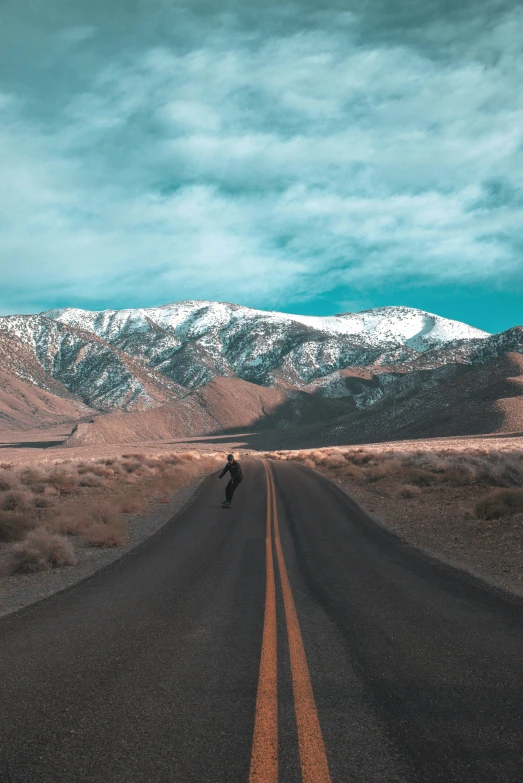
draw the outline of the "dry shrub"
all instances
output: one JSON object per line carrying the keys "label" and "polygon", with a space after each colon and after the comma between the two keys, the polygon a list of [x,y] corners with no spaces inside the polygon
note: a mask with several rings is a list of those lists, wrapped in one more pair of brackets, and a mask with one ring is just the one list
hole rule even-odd
{"label": "dry shrub", "polygon": [[122,520],[119,525],[110,527],[102,523],[95,523],[91,525],[83,535],[83,539],[88,545],[96,547],[112,547],[121,546],[125,543],[126,535],[126,530],[125,525]]}
{"label": "dry shrub", "polygon": [[348,477],[361,479],[364,474],[362,468],[357,465],[352,464],[348,463],[344,467],[342,472],[344,476]]}
{"label": "dry shrub", "polygon": [[65,494],[73,492],[78,486],[79,480],[79,476],[77,471],[70,468],[60,468],[53,470],[49,477],[49,483],[57,489],[60,493]]}
{"label": "dry shrub", "polygon": [[100,477],[105,478],[111,478],[115,473],[114,469],[110,467],[104,466],[98,466],[94,465],[91,472]]}
{"label": "dry shrub", "polygon": [[27,511],[33,507],[33,495],[30,491],[18,490],[11,490],[11,491],[0,493],[0,509],[7,511],[18,511],[22,512]]}
{"label": "dry shrub", "polygon": [[133,473],[143,468],[143,463],[140,461],[127,459],[122,461],[121,466],[124,471],[128,473]]}
{"label": "dry shrub", "polygon": [[346,460],[340,455],[329,455],[322,459],[320,463],[322,467],[326,467],[328,469],[336,469],[345,468],[346,464]]}
{"label": "dry shrub", "polygon": [[[398,483],[412,486],[425,487],[441,484],[452,484],[458,486],[467,486],[481,484],[499,487],[523,487],[523,452],[515,450],[473,449],[407,449],[400,450],[391,448],[383,451],[363,448],[326,448],[303,450],[266,452],[265,456],[275,459],[282,459],[303,462],[327,471],[341,471],[340,475],[364,478],[368,481],[377,481],[388,476],[397,479]],[[336,467],[341,456],[346,460],[345,470]]]}
{"label": "dry shrub", "polygon": [[43,491],[43,495],[51,497],[55,497],[59,495],[59,492],[56,487],[50,485],[46,487],[45,487]]}
{"label": "dry shrub", "polygon": [[112,472],[113,475],[122,475],[123,473],[122,463],[121,459],[115,458],[108,464],[100,465],[100,467]]}
{"label": "dry shrub", "polygon": [[126,522],[121,518],[120,508],[113,502],[105,502],[103,503],[94,503],[89,506],[89,513],[91,518],[91,522],[87,528],[82,534],[84,541],[91,546],[109,547],[110,546],[119,546],[125,544],[126,532]]}
{"label": "dry shrub", "polygon": [[47,494],[43,494],[36,495],[34,499],[34,507],[41,509],[48,508],[54,505],[54,498]]}
{"label": "dry shrub", "polygon": [[14,489],[19,485],[18,476],[14,472],[3,469],[0,469],[0,491],[6,491]]}
{"label": "dry shrub", "polygon": [[29,532],[23,540],[13,546],[8,563],[9,573],[30,573],[56,567],[71,565],[75,563],[74,551],[72,545],[65,537],[53,534],[44,528],[40,527]]}
{"label": "dry shrub", "polygon": [[24,537],[28,531],[35,527],[35,522],[28,515],[6,511],[0,511],[0,542],[18,541]]}
{"label": "dry shrub", "polygon": [[398,459],[387,459],[374,466],[367,468],[363,475],[365,480],[368,482],[374,482],[379,481],[391,475],[400,471],[402,467],[402,462]]}
{"label": "dry shrub", "polygon": [[93,473],[87,472],[80,476],[79,486],[84,487],[104,487],[108,486],[108,482],[99,476]]}
{"label": "dry shrub", "polygon": [[21,471],[20,478],[21,483],[32,488],[40,487],[48,481],[49,477],[49,471],[42,467],[38,466],[31,466]]}
{"label": "dry shrub", "polygon": [[177,453],[173,453],[165,455],[164,455],[162,459],[165,464],[174,464],[179,462],[179,457]]}
{"label": "dry shrub", "polygon": [[381,466],[371,466],[366,469],[363,473],[363,477],[366,482],[375,482],[380,480],[384,478],[387,474],[382,472]]}
{"label": "dry shrub", "polygon": [[409,484],[417,486],[430,486],[438,482],[438,476],[423,468],[411,468],[407,473],[406,477]]}
{"label": "dry shrub", "polygon": [[63,506],[55,513],[46,519],[46,527],[52,531],[58,533],[72,535],[79,535],[88,528],[92,521],[92,518],[86,505],[68,504]]}
{"label": "dry shrub", "polygon": [[95,521],[110,526],[119,522],[121,518],[120,515],[120,509],[117,503],[109,501],[103,502],[94,502],[88,505],[88,511]]}
{"label": "dry shrub", "polygon": [[313,460],[309,459],[305,459],[303,462],[303,465],[308,468],[310,469],[314,469],[316,466],[315,462]]}
{"label": "dry shrub", "polygon": [[194,451],[189,451],[181,452],[177,455],[179,461],[183,462],[199,460],[201,456],[199,452],[192,450]]}
{"label": "dry shrub", "polygon": [[216,470],[216,459],[211,457],[203,456],[197,460],[192,458],[189,460],[167,466],[160,476],[155,480],[151,486],[151,491],[153,495],[168,493],[187,485],[198,476],[204,473]]}
{"label": "dry shrub", "polygon": [[397,492],[397,497],[401,498],[410,499],[417,497],[422,494],[422,490],[420,487],[406,484],[400,487]]}
{"label": "dry shrub", "polygon": [[471,468],[464,465],[454,465],[445,469],[441,474],[441,480],[455,484],[459,486],[465,486],[474,483],[476,479],[476,472]]}
{"label": "dry shrub", "polygon": [[138,513],[144,510],[146,502],[142,494],[137,492],[129,492],[115,498],[120,510],[124,513]]}
{"label": "dry shrub", "polygon": [[108,478],[114,475],[114,470],[106,465],[101,465],[94,462],[87,463],[82,463],[77,466],[77,469],[80,476],[87,474],[93,475],[104,478]]}
{"label": "dry shrub", "polygon": [[354,464],[359,465],[364,465],[369,463],[373,459],[374,455],[368,452],[359,451],[357,452],[353,452],[347,455],[347,459],[350,459]]}
{"label": "dry shrub", "polygon": [[475,513],[477,518],[488,520],[509,516],[515,513],[523,512],[523,489],[511,489],[507,488],[496,490],[482,497],[475,506]]}
{"label": "dry shrub", "polygon": [[144,463],[146,467],[153,469],[163,469],[165,466],[165,461],[157,457],[151,457],[146,459]]}

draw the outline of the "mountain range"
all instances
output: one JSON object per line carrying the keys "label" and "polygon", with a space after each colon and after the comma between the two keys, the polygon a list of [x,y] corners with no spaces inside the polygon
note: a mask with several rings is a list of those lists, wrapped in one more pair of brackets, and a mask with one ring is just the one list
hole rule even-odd
{"label": "mountain range", "polygon": [[[123,427],[131,439],[153,433],[182,436],[243,428],[308,426],[345,419],[347,434],[362,432],[360,436],[378,437],[381,411],[392,405],[395,415],[383,418],[382,431],[389,432],[392,420],[405,430],[408,405],[456,381],[474,386],[480,367],[498,362],[500,368],[516,367],[502,357],[523,354],[523,329],[518,326],[496,335],[410,307],[386,307],[325,317],[304,316],[257,310],[232,304],[191,300],[153,308],[92,312],[74,308],[56,309],[36,315],[0,316],[0,425],[8,429],[43,426],[62,421],[94,420],[95,425],[79,424],[75,438],[123,439]],[[425,418],[429,418],[437,400],[434,394]]]}

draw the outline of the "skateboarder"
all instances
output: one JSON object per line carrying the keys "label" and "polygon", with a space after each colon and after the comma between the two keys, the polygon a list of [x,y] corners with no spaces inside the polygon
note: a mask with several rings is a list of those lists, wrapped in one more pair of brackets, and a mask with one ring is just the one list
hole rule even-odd
{"label": "skateboarder", "polygon": [[227,463],[218,478],[220,480],[228,471],[231,477],[226,487],[226,500],[222,503],[222,507],[226,508],[230,508],[233,495],[237,487],[243,479],[242,470],[239,462],[235,460],[233,455],[229,454],[227,457]]}

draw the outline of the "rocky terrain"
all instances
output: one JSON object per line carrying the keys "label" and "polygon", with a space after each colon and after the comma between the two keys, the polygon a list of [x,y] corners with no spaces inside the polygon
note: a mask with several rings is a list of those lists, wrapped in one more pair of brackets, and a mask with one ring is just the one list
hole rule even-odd
{"label": "rocky terrain", "polygon": [[308,317],[261,311],[224,303],[195,301],[139,310],[107,311],[96,313],[73,309],[49,311],[42,316],[95,335],[115,347],[143,360],[151,368],[186,388],[197,388],[216,376],[234,376],[263,385],[302,385],[343,367],[391,364],[413,360],[426,351],[441,347],[451,341],[472,341],[484,339],[487,334],[464,324],[409,308],[393,307],[329,317]]}
{"label": "rocky terrain", "polygon": [[517,357],[523,352],[523,328],[517,327],[493,336],[462,323],[410,308],[390,307],[326,317],[313,317],[261,311],[224,303],[193,301],[146,309],[92,312],[69,308],[26,316],[0,317],[0,428],[7,430],[44,426],[61,422],[78,422],[71,444],[189,437],[196,434],[249,430],[311,427],[316,437],[348,442],[398,437],[504,431],[520,427],[520,368]]}

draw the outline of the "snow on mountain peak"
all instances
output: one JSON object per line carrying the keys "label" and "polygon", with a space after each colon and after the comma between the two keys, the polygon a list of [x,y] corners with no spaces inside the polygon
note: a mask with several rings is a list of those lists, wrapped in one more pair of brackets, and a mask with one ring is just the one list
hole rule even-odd
{"label": "snow on mountain peak", "polygon": [[335,396],[347,386],[339,383],[337,371],[359,367],[384,368],[402,364],[402,371],[440,367],[444,364],[482,362],[507,350],[521,352],[522,338],[519,333],[490,336],[479,329],[414,308],[392,306],[329,316],[311,316],[260,310],[223,302],[188,300],[151,308],[93,311],[71,308],[52,309],[39,315],[0,317],[0,364],[24,378],[30,373],[34,383],[43,384],[40,375],[60,384],[85,403],[99,409],[145,409],[183,398],[189,390],[203,386],[217,376],[238,378],[263,386],[304,389],[323,378],[331,380],[320,388]]}
{"label": "snow on mountain peak", "polygon": [[254,309],[233,304],[201,300],[187,300],[157,307],[93,312],[71,308],[47,311],[43,315],[77,327],[92,331],[104,338],[126,326],[133,324],[134,328],[152,321],[163,329],[182,334],[220,330],[233,325],[256,322],[261,325],[264,321],[268,326],[286,326],[297,324],[334,336],[361,337],[374,344],[391,343],[405,345],[419,352],[458,339],[475,339],[488,337],[488,333],[460,322],[448,319],[414,308],[395,306],[376,308],[355,313],[347,313],[331,316],[309,316]]}

